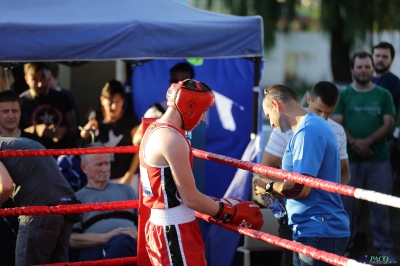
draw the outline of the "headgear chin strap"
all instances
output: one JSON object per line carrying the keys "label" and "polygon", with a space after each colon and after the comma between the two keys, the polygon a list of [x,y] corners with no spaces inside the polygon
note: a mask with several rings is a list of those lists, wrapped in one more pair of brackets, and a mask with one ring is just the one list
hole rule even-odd
{"label": "headgear chin strap", "polygon": [[183,129],[187,131],[191,131],[197,125],[203,114],[207,109],[213,106],[214,102],[214,94],[211,89],[204,83],[191,79],[187,79],[177,83],[173,83],[167,91],[166,97],[167,99],[167,105],[177,109],[181,115],[183,123]]}

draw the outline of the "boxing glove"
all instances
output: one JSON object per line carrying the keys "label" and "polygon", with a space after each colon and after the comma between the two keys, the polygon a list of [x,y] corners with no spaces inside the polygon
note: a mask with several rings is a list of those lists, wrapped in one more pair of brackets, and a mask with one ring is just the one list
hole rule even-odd
{"label": "boxing glove", "polygon": [[257,230],[260,230],[264,223],[263,216],[258,205],[256,203],[249,201],[243,201],[239,199],[231,198],[223,198],[217,201],[220,205],[219,212],[213,217],[223,222],[229,222],[240,226]]}

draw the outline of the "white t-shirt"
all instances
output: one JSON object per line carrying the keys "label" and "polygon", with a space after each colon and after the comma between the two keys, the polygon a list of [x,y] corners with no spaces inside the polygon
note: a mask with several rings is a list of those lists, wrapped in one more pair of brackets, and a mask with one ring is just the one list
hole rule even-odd
{"label": "white t-shirt", "polygon": [[[269,153],[278,157],[282,158],[288,143],[294,131],[290,130],[284,133],[280,132],[277,128],[274,128],[270,136],[267,144],[264,150]],[[347,148],[347,141],[346,137],[345,132],[342,126],[331,119],[326,120],[331,126],[336,135],[338,140],[338,144],[340,155],[340,159],[348,159]]]}

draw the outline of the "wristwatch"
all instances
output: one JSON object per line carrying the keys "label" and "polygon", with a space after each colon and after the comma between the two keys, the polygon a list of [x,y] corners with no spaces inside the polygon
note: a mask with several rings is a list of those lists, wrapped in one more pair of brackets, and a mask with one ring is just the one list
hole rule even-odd
{"label": "wristwatch", "polygon": [[266,192],[271,193],[272,193],[273,189],[274,181],[271,181],[267,183],[265,187]]}

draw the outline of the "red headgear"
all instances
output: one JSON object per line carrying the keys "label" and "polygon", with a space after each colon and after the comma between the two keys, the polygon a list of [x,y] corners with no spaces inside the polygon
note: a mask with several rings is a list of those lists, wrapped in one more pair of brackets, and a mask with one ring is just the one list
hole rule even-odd
{"label": "red headgear", "polygon": [[209,108],[213,106],[214,102],[214,94],[211,89],[204,83],[189,79],[175,83],[173,83],[168,90],[166,95],[167,101],[167,106],[173,107],[177,109],[181,115],[183,122],[183,129],[187,131],[191,131],[198,123],[201,117],[205,111]]}

